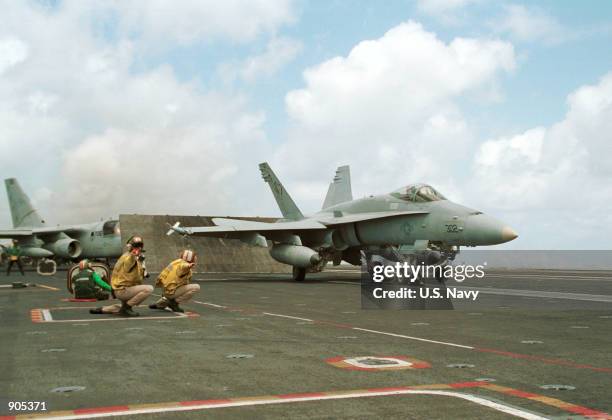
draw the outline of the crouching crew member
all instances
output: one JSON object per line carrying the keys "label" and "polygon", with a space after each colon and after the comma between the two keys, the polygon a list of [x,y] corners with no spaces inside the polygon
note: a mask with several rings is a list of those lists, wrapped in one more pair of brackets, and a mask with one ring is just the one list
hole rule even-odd
{"label": "crouching crew member", "polygon": [[75,298],[80,299],[89,299],[94,298],[98,300],[107,300],[112,289],[109,284],[104,281],[100,276],[92,267],[90,262],[86,259],[79,261],[79,270],[72,282],[72,286]]}
{"label": "crouching crew member", "polygon": [[192,270],[196,263],[197,259],[196,254],[191,250],[183,250],[179,258],[171,262],[160,274],[155,286],[163,288],[163,297],[154,304],[148,306],[152,309],[164,309],[168,307],[175,312],[185,312],[178,304],[188,301],[195,293],[199,292],[200,288],[199,284],[191,284]]}
{"label": "crouching crew member", "polygon": [[118,313],[123,316],[127,316],[131,317],[140,315],[131,309],[142,302],[149,297],[153,290],[153,286],[143,284],[144,275],[145,275],[141,257],[144,245],[141,237],[137,236],[132,236],[127,243],[127,251],[119,259],[114,267],[111,279],[111,285],[114,296],[121,301],[121,304],[116,304],[90,310],[90,312],[95,314],[108,313]]}

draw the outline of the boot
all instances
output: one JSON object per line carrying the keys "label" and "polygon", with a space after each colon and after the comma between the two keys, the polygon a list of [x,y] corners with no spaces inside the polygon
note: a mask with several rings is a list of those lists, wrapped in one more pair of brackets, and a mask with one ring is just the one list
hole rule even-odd
{"label": "boot", "polygon": [[155,309],[164,310],[167,306],[168,308],[168,302],[166,298],[164,297],[163,297],[155,303],[149,305],[149,308],[151,309]]}
{"label": "boot", "polygon": [[90,309],[89,312],[91,314],[103,314],[102,309],[102,307],[98,307],[96,308]]}
{"label": "boot", "polygon": [[175,299],[169,299],[168,302],[168,307],[174,312],[184,313],[184,310],[181,308],[180,307],[178,303]]}
{"label": "boot", "polygon": [[126,317],[135,317],[140,315],[136,312],[132,310],[132,307],[125,302],[122,302],[122,305],[119,312],[120,315]]}

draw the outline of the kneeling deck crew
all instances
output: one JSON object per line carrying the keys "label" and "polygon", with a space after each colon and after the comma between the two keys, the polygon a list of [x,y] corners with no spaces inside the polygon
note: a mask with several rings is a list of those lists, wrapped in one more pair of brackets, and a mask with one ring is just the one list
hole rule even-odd
{"label": "kneeling deck crew", "polygon": [[180,308],[179,303],[187,302],[195,293],[199,292],[200,288],[199,284],[191,284],[192,270],[196,263],[197,259],[195,252],[191,250],[183,250],[179,258],[171,262],[160,274],[155,286],[163,288],[163,297],[154,304],[148,306],[152,309],[164,309],[168,307],[175,312],[185,312]]}
{"label": "kneeling deck crew", "polygon": [[98,300],[107,300],[111,291],[110,285],[103,280],[97,272],[93,269],[91,263],[86,259],[84,259],[79,262],[79,272],[77,273],[72,281],[72,286],[74,293],[74,297],[78,299],[85,299],[94,298]]}
{"label": "kneeling deck crew", "polygon": [[123,316],[136,316],[140,315],[131,308],[138,305],[150,296],[153,290],[153,286],[143,284],[145,272],[141,258],[144,244],[142,238],[138,236],[133,236],[128,240],[127,247],[127,251],[120,257],[115,266],[111,278],[111,284],[114,296],[121,301],[121,304],[116,304],[90,310],[90,313],[98,314],[107,313],[118,313]]}

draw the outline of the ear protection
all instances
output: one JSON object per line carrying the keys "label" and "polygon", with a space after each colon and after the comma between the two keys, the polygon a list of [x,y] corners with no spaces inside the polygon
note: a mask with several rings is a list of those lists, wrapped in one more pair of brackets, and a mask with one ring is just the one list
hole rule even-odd
{"label": "ear protection", "polygon": [[180,258],[189,263],[195,263],[197,259],[197,257],[194,251],[192,250],[183,250],[180,254],[179,258]]}

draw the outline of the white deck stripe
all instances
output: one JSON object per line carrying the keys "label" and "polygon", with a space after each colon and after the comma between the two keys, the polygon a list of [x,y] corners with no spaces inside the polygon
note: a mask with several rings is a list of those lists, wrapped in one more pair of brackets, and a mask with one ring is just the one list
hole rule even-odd
{"label": "white deck stripe", "polygon": [[298,317],[286,315],[271,313],[264,312],[263,314],[265,315],[278,317],[291,319],[304,321],[313,322],[315,322],[311,319],[310,319]]}
{"label": "white deck stripe", "polygon": [[[160,316],[144,317],[140,316],[136,317],[119,317],[97,318],[75,319],[60,320],[54,319],[50,319],[42,322],[57,323],[92,322],[119,321],[151,320],[152,319],[161,320],[181,319],[189,316],[182,313],[175,313],[175,316]],[[44,311],[43,316],[44,318]]]}
{"label": "white deck stripe", "polygon": [[[410,336],[386,332],[355,327],[349,327],[350,329],[395,337],[431,343],[438,344],[460,348],[468,349],[472,350],[475,347],[453,343],[434,340],[427,339],[419,337]],[[273,313],[263,312],[264,315],[272,316],[303,321],[312,322],[317,322],[311,319],[287,315]],[[223,306],[217,305],[209,303],[205,303],[197,301],[192,302],[220,308],[226,308]]]}
{"label": "white deck stripe", "polygon": [[49,310],[50,309],[42,309],[41,312],[45,321],[45,322],[49,322],[53,320],[53,318]]}
{"label": "white deck stripe", "polygon": [[514,274],[510,273],[506,274],[501,274],[497,273],[495,274],[485,273],[485,277],[499,277],[511,279],[516,278],[539,279],[552,279],[561,280],[572,279],[570,280],[578,279],[587,280],[591,279],[596,280],[603,280],[612,281],[612,276],[591,276],[569,275],[553,275],[555,274],[545,275],[536,273],[532,274]]}
{"label": "white deck stripe", "polygon": [[513,289],[491,288],[472,287],[464,286],[453,286],[458,289],[463,290],[469,290],[478,291],[483,294],[487,294],[507,296],[513,296],[539,298],[559,299],[583,301],[601,302],[612,303],[612,295],[585,294],[579,293],[545,291],[535,290]]}
{"label": "white deck stripe", "polygon": [[226,308],[226,306],[215,304],[208,302],[206,302],[196,301],[195,300],[192,302],[200,304],[217,308]]}
{"label": "white deck stripe", "polygon": [[509,406],[480,397],[474,395],[448,391],[428,390],[393,390],[395,391],[361,392],[347,393],[305,397],[285,398],[273,398],[257,400],[234,401],[225,403],[188,406],[176,406],[153,408],[146,408],[105,413],[80,414],[76,415],[42,416],[41,418],[61,420],[86,419],[134,415],[198,410],[222,408],[282,404],[311,401],[333,400],[368,397],[402,395],[433,395],[457,398],[472,402],[510,415],[529,420],[546,420],[546,418],[533,413]]}
{"label": "white deck stripe", "polygon": [[450,346],[455,347],[474,350],[474,346],[469,346],[453,343],[434,340],[426,339],[418,337],[404,335],[386,332],[355,327],[351,329],[360,331],[367,332],[389,336],[419,341]]}

